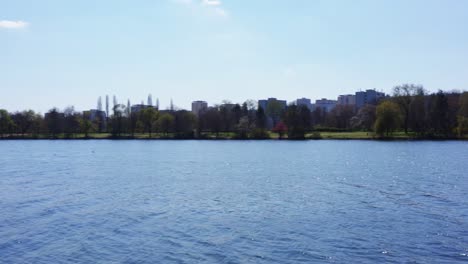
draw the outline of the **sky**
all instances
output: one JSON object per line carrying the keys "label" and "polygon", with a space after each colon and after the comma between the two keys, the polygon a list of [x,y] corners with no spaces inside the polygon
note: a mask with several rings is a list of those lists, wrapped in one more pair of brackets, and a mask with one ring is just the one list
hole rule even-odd
{"label": "sky", "polygon": [[206,100],[211,105],[227,100],[241,103],[248,99],[275,97],[290,101],[303,97],[314,99],[325,98],[335,99],[339,95],[374,88],[389,94],[394,86],[406,83],[422,84],[428,91],[468,89],[468,1],[460,0],[197,0],[88,0],[73,1],[52,0],[0,0],[0,108],[12,111],[30,109],[44,113],[53,107],[63,108],[72,105],[78,110],[95,108],[98,96],[116,95],[119,102],[141,103],[150,94],[159,100],[162,108],[168,107],[171,99],[177,107],[189,109],[193,100]]}

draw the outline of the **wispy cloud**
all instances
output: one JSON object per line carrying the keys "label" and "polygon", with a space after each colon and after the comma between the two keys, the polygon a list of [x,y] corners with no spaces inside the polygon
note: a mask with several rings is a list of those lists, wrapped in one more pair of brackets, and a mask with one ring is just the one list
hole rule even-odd
{"label": "wispy cloud", "polygon": [[217,16],[227,18],[229,15],[225,8],[223,6],[221,1],[219,0],[172,0],[172,2],[174,2],[178,4],[189,5],[187,6],[195,5],[200,6],[209,11],[209,13]]}
{"label": "wispy cloud", "polygon": [[222,3],[218,0],[202,0],[202,4],[208,6],[220,6],[221,4]]}
{"label": "wispy cloud", "polygon": [[11,29],[20,29],[25,28],[30,24],[24,21],[14,21],[4,20],[0,20],[0,28]]}

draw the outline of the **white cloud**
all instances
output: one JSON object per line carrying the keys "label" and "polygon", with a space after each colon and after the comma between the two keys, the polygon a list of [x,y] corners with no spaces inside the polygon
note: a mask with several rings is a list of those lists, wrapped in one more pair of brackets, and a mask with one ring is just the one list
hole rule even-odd
{"label": "white cloud", "polygon": [[220,6],[221,4],[222,3],[218,0],[202,0],[202,4],[208,6]]}
{"label": "white cloud", "polygon": [[222,2],[219,0],[172,0],[172,2],[188,6],[198,6],[208,11],[208,14],[214,15],[220,17],[226,18],[229,16],[227,11],[222,7]]}
{"label": "white cloud", "polygon": [[0,28],[11,29],[18,29],[25,28],[30,24],[24,21],[14,21],[4,20],[0,20]]}
{"label": "white cloud", "polygon": [[204,6],[205,6],[210,9],[216,16],[223,17],[228,17],[228,13],[227,12],[222,6],[222,2],[219,0],[201,0],[201,4]]}

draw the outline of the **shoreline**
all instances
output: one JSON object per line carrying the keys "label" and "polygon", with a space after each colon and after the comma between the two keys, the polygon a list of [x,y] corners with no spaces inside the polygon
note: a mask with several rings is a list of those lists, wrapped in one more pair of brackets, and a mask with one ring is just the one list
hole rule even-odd
{"label": "shoreline", "polygon": [[73,141],[102,140],[118,141],[125,140],[135,140],[158,141],[315,141],[326,140],[349,141],[359,140],[362,141],[468,141],[468,138],[450,137],[415,137],[407,136],[403,137],[401,136],[379,137],[369,136],[365,137],[353,136],[330,135],[326,136],[295,139],[284,138],[280,139],[278,137],[262,138],[246,138],[224,137],[203,137],[199,138],[193,137],[149,137],[138,135],[140,136],[122,136],[118,137],[112,136],[103,136],[97,137],[93,136],[83,137],[85,136],[67,137],[62,136],[58,137],[52,137],[44,135],[38,136],[11,136],[1,137],[0,141],[9,141],[22,140],[33,141],[37,140],[50,141]]}

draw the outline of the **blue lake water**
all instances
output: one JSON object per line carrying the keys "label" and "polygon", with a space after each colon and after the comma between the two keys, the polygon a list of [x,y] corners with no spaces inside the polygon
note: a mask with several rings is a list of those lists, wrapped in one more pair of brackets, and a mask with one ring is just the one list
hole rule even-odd
{"label": "blue lake water", "polygon": [[324,263],[451,263],[468,262],[468,142],[429,142],[317,141],[294,142],[280,141],[0,141],[0,263]]}

